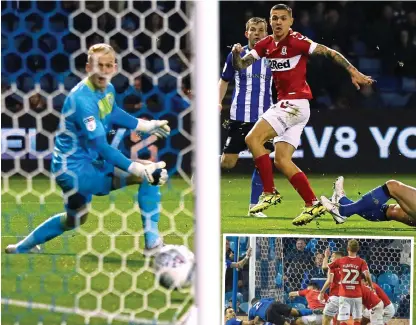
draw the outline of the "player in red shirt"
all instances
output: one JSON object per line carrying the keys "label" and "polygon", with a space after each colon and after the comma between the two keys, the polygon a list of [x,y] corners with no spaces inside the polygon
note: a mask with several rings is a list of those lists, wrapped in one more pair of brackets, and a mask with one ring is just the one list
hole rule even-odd
{"label": "player in red shirt", "polygon": [[281,196],[274,185],[272,165],[268,153],[264,148],[264,142],[274,138],[275,148],[274,164],[287,178],[305,202],[305,207],[300,215],[292,221],[294,225],[304,225],[323,214],[326,210],[317,199],[306,176],[292,161],[292,156],[299,144],[301,135],[310,115],[309,101],[312,97],[312,93],[306,81],[306,66],[309,55],[322,55],[332,59],[346,69],[350,74],[354,85],[359,89],[359,85],[369,85],[373,83],[372,78],[362,74],[354,67],[338,52],[325,46],[313,42],[290,28],[294,21],[291,8],[283,4],[273,6],[270,12],[270,24],[273,31],[273,35],[268,36],[257,42],[253,50],[241,58],[239,53],[244,50],[240,44],[235,44],[232,49],[233,55],[233,65],[236,70],[245,69],[258,59],[262,57],[268,57],[278,95],[278,102],[269,109],[257,122],[246,137],[246,143],[252,153],[263,183],[263,192],[257,204],[250,208],[250,213],[256,213],[281,202]]}
{"label": "player in red shirt", "polygon": [[384,303],[376,293],[363,283],[361,283],[362,299],[362,303],[369,312],[370,324],[373,325],[384,325],[383,317]]}
{"label": "player in red shirt", "polygon": [[[373,282],[373,286],[377,295],[382,301],[384,306],[383,315],[383,320],[384,324],[388,324],[386,323],[393,318],[395,314],[395,308],[393,304],[387,295],[379,285]],[[371,312],[369,309],[365,309],[363,313],[363,316],[362,325],[366,325],[370,322],[371,316]],[[364,278],[363,283],[363,284],[368,285],[368,284]]]}
{"label": "player in red shirt", "polygon": [[[294,291],[289,293],[289,297],[292,298],[299,296],[302,296],[306,298],[308,304],[308,308],[314,310],[324,310],[325,304],[319,301],[318,297],[320,293],[319,286],[315,283],[309,283],[306,289],[298,291]],[[315,315],[303,316],[300,319],[302,324],[306,325],[310,324],[321,325],[322,323],[322,315],[318,315],[314,314]],[[327,294],[324,295],[325,300],[329,299]]]}
{"label": "player in red shirt", "polygon": [[332,270],[339,269],[341,274],[341,278],[339,292],[339,302],[338,321],[340,321],[340,325],[347,325],[347,322],[350,318],[350,314],[352,314],[354,321],[354,325],[360,325],[362,316],[362,298],[361,275],[364,275],[368,282],[370,287],[373,288],[372,282],[367,263],[356,254],[359,250],[359,242],[353,239],[348,241],[347,252],[348,250],[348,256],[340,258],[329,264],[328,267]]}
{"label": "player in red shirt", "polygon": [[[339,310],[339,289],[341,278],[341,274],[339,268],[335,269],[328,269],[328,261],[330,252],[328,248],[325,252],[325,256],[323,261],[322,268],[324,271],[328,271],[328,276],[326,281],[322,288],[318,297],[319,301],[326,301],[325,307],[323,313],[323,325],[330,325],[331,319],[334,319],[334,324],[336,324],[336,316]],[[333,262],[340,258],[344,258],[344,253],[340,251],[332,252],[331,262]],[[325,293],[328,288],[330,288],[329,295],[329,299],[325,299]]]}

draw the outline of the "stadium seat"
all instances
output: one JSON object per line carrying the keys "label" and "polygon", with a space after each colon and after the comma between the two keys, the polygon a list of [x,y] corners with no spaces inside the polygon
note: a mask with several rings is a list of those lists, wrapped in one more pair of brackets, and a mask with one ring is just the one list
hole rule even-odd
{"label": "stadium seat", "polygon": [[379,74],[381,66],[381,64],[380,60],[376,59],[361,57],[363,58],[359,58],[358,62],[359,70],[366,74],[371,74],[369,75],[375,74]]}
{"label": "stadium seat", "polygon": [[380,286],[387,295],[391,301],[393,301],[395,297],[394,294],[393,287],[388,284],[384,284],[380,285]]}
{"label": "stadium seat", "polygon": [[414,78],[409,78],[406,77],[402,78],[402,90],[408,92],[416,92],[416,79]]}
{"label": "stadium seat", "polygon": [[280,289],[283,285],[283,275],[281,273],[277,273],[275,280],[276,287],[277,285]]}
{"label": "stadium seat", "polygon": [[398,78],[387,76],[381,76],[377,81],[376,87],[382,92],[395,92],[399,90],[399,82]]}
{"label": "stadium seat", "polygon": [[406,94],[402,95],[398,93],[392,93],[386,92],[388,93],[382,93],[380,94],[384,104],[387,107],[393,108],[404,107],[407,103],[411,95],[410,94]]}
{"label": "stadium seat", "polygon": [[399,284],[399,277],[394,273],[382,273],[378,278],[377,282],[381,287],[385,284],[387,284],[394,288]]}
{"label": "stadium seat", "polygon": [[248,302],[244,302],[240,304],[240,309],[246,313],[248,313],[249,307],[249,306]]}

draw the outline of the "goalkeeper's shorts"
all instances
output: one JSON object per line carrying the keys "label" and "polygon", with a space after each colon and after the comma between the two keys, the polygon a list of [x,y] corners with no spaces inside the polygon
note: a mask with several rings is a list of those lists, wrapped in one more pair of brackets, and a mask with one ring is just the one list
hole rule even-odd
{"label": "goalkeeper's shorts", "polygon": [[92,201],[92,195],[102,196],[110,193],[112,189],[112,182],[114,170],[114,166],[104,161],[85,162],[74,167],[69,166],[66,170],[59,173],[55,172],[55,178],[57,183],[64,192],[66,200],[66,209],[76,209]]}

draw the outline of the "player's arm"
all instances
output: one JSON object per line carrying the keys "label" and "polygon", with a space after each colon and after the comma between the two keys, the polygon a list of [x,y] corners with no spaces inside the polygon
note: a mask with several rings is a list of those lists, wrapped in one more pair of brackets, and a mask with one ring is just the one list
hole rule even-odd
{"label": "player's arm", "polygon": [[164,120],[152,120],[148,121],[143,119],[137,118],[129,114],[114,104],[113,109],[111,115],[111,119],[113,123],[126,128],[129,129],[151,134],[155,134],[157,136],[161,138],[166,138],[170,133],[170,129],[168,125],[168,121]]}
{"label": "player's arm", "polygon": [[371,275],[368,269],[363,272],[363,273],[368,283],[370,288],[371,288],[372,291],[375,291],[372,280]]}
{"label": "player's arm", "polygon": [[232,61],[234,69],[238,71],[241,70],[245,69],[255,62],[256,60],[252,53],[248,53],[243,57],[240,56],[240,53],[244,50],[240,43],[238,43],[233,46],[232,51]]}
{"label": "player's arm", "polygon": [[228,55],[222,71],[218,86],[219,88],[219,109],[222,110],[222,102],[224,98],[227,91],[230,80],[234,79],[235,70],[233,66],[233,55],[234,54],[230,53]]}
{"label": "player's arm", "polygon": [[246,255],[241,261],[237,262],[232,262],[230,266],[232,268],[236,268],[240,269],[244,267],[245,265],[249,260],[251,255],[251,251],[252,251],[251,247],[249,247],[246,253]]}
{"label": "player's arm", "polygon": [[370,85],[375,81],[369,76],[367,76],[358,71],[342,54],[335,50],[325,46],[321,44],[318,44],[312,53],[314,55],[321,55],[331,59],[338,64],[347,70],[351,76],[352,82],[356,87],[358,89],[360,89],[360,85]]}
{"label": "player's arm", "polygon": [[328,270],[327,279],[322,288],[321,289],[320,293],[318,297],[318,300],[323,301],[324,299],[325,293],[330,286],[332,284],[334,275],[331,271],[332,270]]}
{"label": "player's arm", "polygon": [[[76,113],[75,118],[77,123],[80,128],[86,135],[92,148],[96,150],[104,160],[125,171],[138,177],[146,178],[150,183],[154,183],[153,172],[159,168],[163,168],[167,165],[163,162],[145,166],[137,162],[132,161],[126,157],[118,150],[108,144],[104,127],[98,115],[98,111],[92,102],[79,99],[74,99],[73,106],[74,104]],[[159,181],[164,183],[167,179],[161,177]]]}
{"label": "player's arm", "polygon": [[329,247],[325,250],[324,257],[322,265],[322,270],[326,272],[328,269],[328,263],[330,255],[330,249]]}
{"label": "player's arm", "polygon": [[229,82],[224,80],[221,78],[220,78],[218,86],[219,86],[219,109],[222,110],[222,102],[224,98],[228,88]]}

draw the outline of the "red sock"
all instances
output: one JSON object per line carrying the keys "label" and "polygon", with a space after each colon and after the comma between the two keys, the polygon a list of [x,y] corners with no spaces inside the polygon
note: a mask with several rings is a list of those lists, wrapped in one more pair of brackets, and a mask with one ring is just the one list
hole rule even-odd
{"label": "red sock", "polygon": [[310,206],[314,203],[312,202],[317,200],[315,195],[312,189],[306,176],[303,172],[299,172],[291,177],[290,182],[294,188],[304,200],[306,206]]}
{"label": "red sock", "polygon": [[333,325],[337,325],[337,316],[336,314],[333,318]]}
{"label": "red sock", "polygon": [[361,321],[354,321],[354,325],[361,325]]}
{"label": "red sock", "polygon": [[255,159],[255,164],[257,168],[259,171],[260,175],[263,185],[263,191],[269,193],[273,193],[274,189],[273,169],[271,160],[268,154],[265,154]]}

